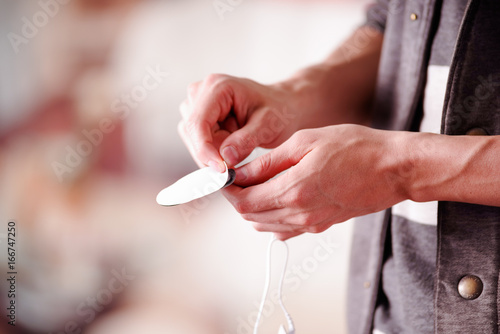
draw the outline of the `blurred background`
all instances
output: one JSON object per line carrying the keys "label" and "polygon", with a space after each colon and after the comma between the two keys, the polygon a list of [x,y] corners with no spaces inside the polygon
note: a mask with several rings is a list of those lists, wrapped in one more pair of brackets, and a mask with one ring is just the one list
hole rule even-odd
{"label": "blurred background", "polygon": [[[178,107],[186,95],[187,85],[212,73],[225,73],[270,83],[286,78],[300,68],[322,60],[362,22],[367,0],[326,1],[246,0],[61,0],[19,1],[0,0],[0,185],[0,301],[2,305],[0,333],[76,333],[95,334],[113,333],[251,334],[265,279],[265,258],[269,235],[255,232],[218,193],[181,207],[163,208],[154,202],[158,191],[196,168],[177,133]],[[284,298],[299,333],[345,333],[345,294],[351,227],[350,221],[318,235],[305,235],[289,240],[290,261],[284,285]],[[271,288],[259,333],[276,333],[280,324],[286,322],[276,300],[279,271],[283,265],[284,247],[276,245]],[[7,222],[16,222],[16,327],[7,325],[8,286],[7,278]]]}

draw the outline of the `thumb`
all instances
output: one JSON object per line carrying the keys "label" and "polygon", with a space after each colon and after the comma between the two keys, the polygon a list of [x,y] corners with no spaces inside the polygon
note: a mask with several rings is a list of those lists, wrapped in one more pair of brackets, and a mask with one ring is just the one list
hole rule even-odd
{"label": "thumb", "polygon": [[281,134],[283,128],[277,128],[272,126],[273,123],[269,121],[272,116],[271,110],[268,108],[262,108],[252,113],[246,124],[239,129],[230,134],[221,145],[220,152],[221,156],[229,165],[234,166],[250,155],[255,148],[259,146],[265,146],[275,141]]}
{"label": "thumb", "polygon": [[262,183],[295,165],[302,160],[305,155],[310,152],[311,149],[296,139],[298,137],[293,135],[290,139],[275,149],[259,157],[247,164],[237,169],[236,174],[235,183],[244,187]]}

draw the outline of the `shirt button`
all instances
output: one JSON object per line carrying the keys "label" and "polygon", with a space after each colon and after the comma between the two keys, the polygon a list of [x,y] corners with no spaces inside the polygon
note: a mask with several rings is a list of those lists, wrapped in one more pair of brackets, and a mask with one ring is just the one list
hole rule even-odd
{"label": "shirt button", "polygon": [[369,289],[371,286],[371,282],[369,281],[365,281],[363,285],[363,286],[365,289]]}
{"label": "shirt button", "polygon": [[481,294],[483,290],[483,284],[479,277],[472,275],[465,275],[459,282],[458,287],[458,291],[461,297],[468,300],[472,300],[478,298]]}
{"label": "shirt button", "polygon": [[488,134],[484,129],[480,128],[472,128],[466,132],[466,135],[473,136],[487,136]]}
{"label": "shirt button", "polygon": [[410,18],[412,21],[416,21],[418,19],[418,15],[415,13],[411,13]]}

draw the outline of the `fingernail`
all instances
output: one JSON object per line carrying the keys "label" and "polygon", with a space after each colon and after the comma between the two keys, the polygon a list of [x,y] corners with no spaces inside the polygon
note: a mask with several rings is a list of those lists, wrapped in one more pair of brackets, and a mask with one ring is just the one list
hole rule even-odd
{"label": "fingernail", "polygon": [[238,154],[236,150],[233,146],[227,146],[222,150],[221,154],[224,160],[232,166],[236,165],[239,162],[238,157],[239,159]]}
{"label": "fingernail", "polygon": [[211,159],[208,163],[208,166],[212,168],[214,170],[221,173],[225,172],[225,167],[222,163],[218,163],[212,160]]}

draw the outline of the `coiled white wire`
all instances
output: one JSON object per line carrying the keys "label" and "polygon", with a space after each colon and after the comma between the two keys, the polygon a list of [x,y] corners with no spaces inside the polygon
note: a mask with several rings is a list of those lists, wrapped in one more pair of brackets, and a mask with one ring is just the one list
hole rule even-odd
{"label": "coiled white wire", "polygon": [[[272,247],[275,241],[277,241],[276,237],[273,235],[270,240],[268,247],[267,254],[266,275],[266,279],[265,286],[254,329],[253,334],[257,334],[258,329],[262,315],[265,303],[268,294],[271,278],[271,263]],[[286,309],[282,299],[282,288],[287,267],[288,261],[289,251],[288,246],[285,242],[281,242],[285,245],[286,251],[285,263],[283,269],[280,280],[278,293],[279,303],[282,310],[284,314],[287,319],[288,325],[288,330],[287,334],[295,334],[295,330],[292,318]]]}

